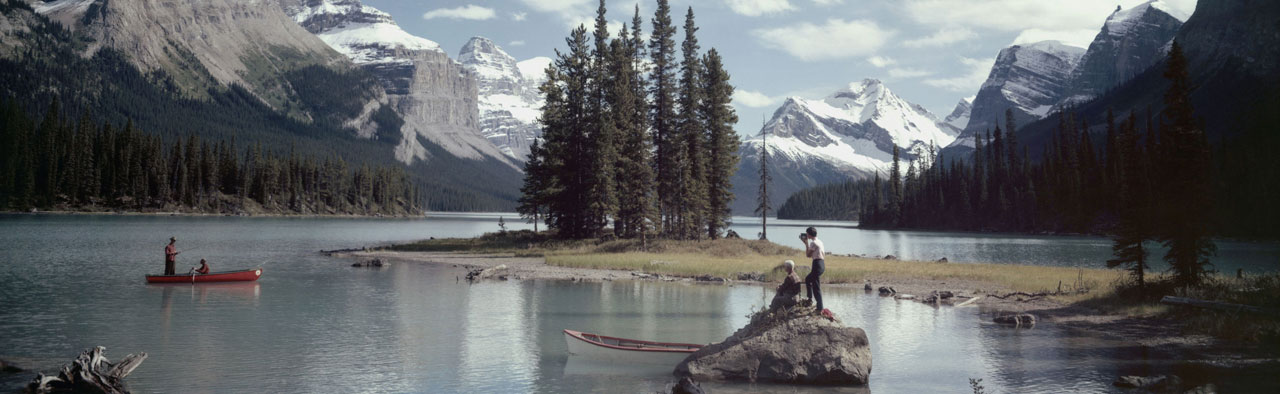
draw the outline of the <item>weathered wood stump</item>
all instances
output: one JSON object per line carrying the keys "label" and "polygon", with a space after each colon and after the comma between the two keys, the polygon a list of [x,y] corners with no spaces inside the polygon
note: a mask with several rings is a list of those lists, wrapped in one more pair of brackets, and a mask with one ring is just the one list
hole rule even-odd
{"label": "weathered wood stump", "polygon": [[130,354],[124,357],[119,363],[113,364],[108,361],[103,354],[105,347],[99,346],[80,354],[70,365],[64,366],[57,376],[47,376],[41,373],[26,386],[29,393],[95,393],[118,394],[129,393],[124,384],[123,379],[133,372],[147,357],[147,353]]}

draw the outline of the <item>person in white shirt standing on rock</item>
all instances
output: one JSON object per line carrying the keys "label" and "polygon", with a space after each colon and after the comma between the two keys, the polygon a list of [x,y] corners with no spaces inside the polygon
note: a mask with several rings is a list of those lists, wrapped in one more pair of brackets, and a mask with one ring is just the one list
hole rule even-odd
{"label": "person in white shirt standing on rock", "polygon": [[824,309],[823,304],[819,281],[821,276],[825,270],[825,248],[823,242],[817,238],[817,230],[813,227],[808,227],[805,233],[800,234],[800,238],[805,245],[806,257],[812,258],[812,269],[805,279],[806,295],[816,303],[816,310],[819,314]]}

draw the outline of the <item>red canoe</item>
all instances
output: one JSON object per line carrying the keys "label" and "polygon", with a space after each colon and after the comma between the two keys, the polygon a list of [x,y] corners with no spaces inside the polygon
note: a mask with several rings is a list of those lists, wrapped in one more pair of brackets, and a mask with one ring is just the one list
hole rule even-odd
{"label": "red canoe", "polygon": [[146,279],[148,283],[190,283],[223,282],[257,281],[263,272],[261,268],[238,271],[216,272],[206,274],[157,275],[146,275]]}

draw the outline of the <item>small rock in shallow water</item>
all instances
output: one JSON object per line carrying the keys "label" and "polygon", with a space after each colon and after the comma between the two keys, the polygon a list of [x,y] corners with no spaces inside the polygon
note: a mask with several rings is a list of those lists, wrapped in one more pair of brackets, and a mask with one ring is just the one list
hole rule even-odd
{"label": "small rock in shallow water", "polygon": [[1129,375],[1131,376],[1122,376],[1116,379],[1113,383],[1116,387],[1137,388],[1155,391],[1162,391],[1172,389],[1176,389],[1181,383],[1181,379],[1173,375],[1159,375],[1147,377]]}
{"label": "small rock in shallow water", "polygon": [[693,279],[700,282],[722,282],[720,283],[726,282],[724,278],[717,277],[707,274],[697,276]]}
{"label": "small rock in shallow water", "polygon": [[1035,325],[1036,321],[1035,315],[1021,313],[1019,314],[1013,314],[997,316],[993,320],[995,323],[1007,325],[1012,325],[1018,327],[1031,327]]}
{"label": "small rock in shallow water", "polygon": [[874,290],[872,286],[869,281],[865,281],[864,284],[864,291],[869,292],[873,291]]}
{"label": "small rock in shallow water", "polygon": [[680,379],[678,383],[673,387],[671,393],[674,394],[703,394],[704,392],[698,383],[694,382],[690,377],[685,377]]}

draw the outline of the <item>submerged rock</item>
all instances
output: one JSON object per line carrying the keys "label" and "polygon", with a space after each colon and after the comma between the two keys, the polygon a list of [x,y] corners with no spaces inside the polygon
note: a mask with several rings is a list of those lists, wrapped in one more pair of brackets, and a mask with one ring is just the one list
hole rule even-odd
{"label": "submerged rock", "polygon": [[994,318],[993,321],[998,324],[1011,325],[1018,327],[1033,327],[1036,323],[1036,319],[1034,315],[1022,313],[1017,314],[1003,315]]}
{"label": "submerged rock", "polygon": [[1159,375],[1146,377],[1142,376],[1134,376],[1122,376],[1116,379],[1113,383],[1116,387],[1133,388],[1137,388],[1155,391],[1159,391],[1175,389],[1181,385],[1181,379],[1173,375]]}
{"label": "submerged rock", "polygon": [[4,360],[0,360],[0,373],[14,373],[23,372],[23,369],[16,366],[11,363]]}
{"label": "submerged rock", "polygon": [[699,384],[688,377],[684,377],[673,387],[671,393],[674,394],[703,394],[704,392]]}
{"label": "submerged rock", "polygon": [[807,308],[788,308],[782,307],[761,311],[752,316],[750,323],[723,341],[703,347],[676,366],[675,375],[702,380],[713,380],[802,384],[866,385],[871,371],[871,354],[866,334],[861,328],[843,326],[837,319],[820,316]]}
{"label": "submerged rock", "polygon": [[892,295],[896,293],[896,291],[893,287],[883,286],[879,288],[879,294],[882,296],[888,296]]}
{"label": "submerged rock", "polygon": [[384,262],[380,259],[374,259],[368,260],[355,263],[352,264],[352,267],[379,268],[384,266]]}

